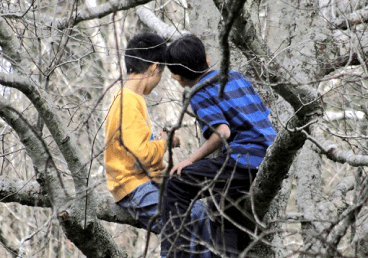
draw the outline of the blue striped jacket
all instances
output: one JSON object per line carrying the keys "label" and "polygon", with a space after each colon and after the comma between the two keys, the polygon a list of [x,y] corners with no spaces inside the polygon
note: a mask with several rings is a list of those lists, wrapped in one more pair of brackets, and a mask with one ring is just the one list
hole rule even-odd
{"label": "blue striped jacket", "polygon": [[[223,99],[219,98],[218,94],[219,86],[218,82],[207,85],[193,96],[190,103],[193,110],[201,127],[204,138],[208,139],[212,132],[209,125],[214,126],[221,124],[226,124],[230,127],[231,134],[228,140],[229,145],[232,150],[231,154],[231,158],[238,161],[238,166],[245,168],[258,168],[264,158],[266,150],[271,144],[275,138],[276,134],[268,118],[269,111],[255,91],[248,79],[240,73],[235,71],[229,71],[229,81],[226,85]],[[200,80],[198,84],[210,78],[218,73],[218,71],[210,71]],[[223,146],[223,153],[226,154],[227,150]]]}

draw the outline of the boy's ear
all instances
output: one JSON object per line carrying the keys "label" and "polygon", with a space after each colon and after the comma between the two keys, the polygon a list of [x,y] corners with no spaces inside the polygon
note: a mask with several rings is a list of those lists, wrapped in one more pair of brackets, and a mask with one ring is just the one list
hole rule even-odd
{"label": "boy's ear", "polygon": [[206,55],[206,61],[208,65],[209,67],[210,65],[210,60],[208,55]]}
{"label": "boy's ear", "polygon": [[151,72],[154,72],[157,68],[158,70],[158,63],[153,63],[149,66],[148,70]]}

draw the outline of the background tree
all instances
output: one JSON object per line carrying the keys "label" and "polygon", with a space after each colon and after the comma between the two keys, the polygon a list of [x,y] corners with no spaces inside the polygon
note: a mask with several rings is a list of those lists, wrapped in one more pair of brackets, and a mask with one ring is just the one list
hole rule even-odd
{"label": "background tree", "polygon": [[[230,68],[242,71],[248,76],[272,112],[272,120],[278,131],[278,137],[270,148],[242,208],[252,219],[247,231],[255,241],[238,256],[280,257],[289,256],[363,257],[368,255],[366,210],[367,190],[366,167],[368,163],[367,148],[367,97],[368,93],[367,40],[368,1],[358,0],[240,1],[203,0],[199,1],[170,0],[166,1],[85,1],[39,1],[0,1],[0,37],[1,57],[0,84],[1,147],[0,196],[1,205],[0,254],[6,257],[68,257],[79,256],[80,252],[89,257],[118,257],[142,255],[145,248],[145,234],[138,223],[115,205],[105,186],[103,161],[104,139],[103,125],[111,96],[126,80],[122,55],[126,41],[135,33],[143,29],[155,31],[170,41],[189,31],[195,33],[205,41],[213,66],[223,72],[219,79],[225,86],[226,72]],[[186,145],[167,156],[168,166],[197,149],[199,142],[197,129],[193,117],[183,116],[185,109],[179,89],[166,73],[159,89],[147,98],[152,119],[157,127],[169,126],[181,136]],[[152,235],[149,254],[157,255],[160,241]]]}

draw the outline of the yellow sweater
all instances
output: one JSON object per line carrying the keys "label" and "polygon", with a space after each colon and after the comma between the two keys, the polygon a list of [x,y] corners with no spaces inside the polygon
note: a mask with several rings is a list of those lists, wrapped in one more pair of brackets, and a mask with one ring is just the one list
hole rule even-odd
{"label": "yellow sweater", "polygon": [[[106,147],[105,154],[105,159],[107,182],[108,189],[113,195],[116,202],[120,201],[124,197],[140,185],[152,179],[157,181],[161,181],[161,176],[165,166],[163,158],[166,147],[166,140],[157,140],[149,141],[152,133],[151,123],[148,117],[147,109],[145,101],[143,97],[124,87],[123,92],[123,97],[121,97],[120,90],[116,93],[108,114],[106,119],[105,142]],[[142,165],[148,173],[148,174],[142,169]]]}

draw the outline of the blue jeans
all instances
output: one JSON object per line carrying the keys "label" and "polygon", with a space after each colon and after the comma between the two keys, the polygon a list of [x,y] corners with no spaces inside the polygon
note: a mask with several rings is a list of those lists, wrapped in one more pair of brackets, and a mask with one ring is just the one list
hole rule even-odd
{"label": "blue jeans", "polygon": [[[151,218],[157,213],[160,191],[157,185],[150,181],[139,186],[128,195],[117,203],[126,211],[148,228]],[[197,200],[194,204],[190,216],[190,220],[194,225],[191,237],[190,246],[191,254],[187,257],[192,258],[196,257],[207,258],[211,258],[211,253],[198,242],[203,241],[210,244],[211,239],[211,222],[206,213],[207,207],[201,200]],[[163,225],[162,217],[161,216],[151,223],[150,231],[157,233],[161,232]],[[165,258],[165,255],[160,256]],[[197,252],[197,255],[193,254]]]}

